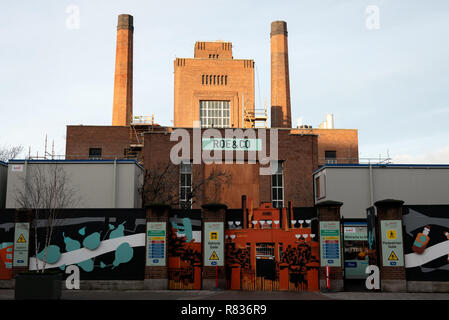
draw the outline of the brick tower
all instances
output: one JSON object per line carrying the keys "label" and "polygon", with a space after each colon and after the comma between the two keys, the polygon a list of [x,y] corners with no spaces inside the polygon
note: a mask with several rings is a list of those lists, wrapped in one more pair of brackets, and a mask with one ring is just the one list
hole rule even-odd
{"label": "brick tower", "polygon": [[247,59],[233,59],[232,43],[223,41],[205,42],[199,41],[195,43],[194,58],[177,58],[174,62],[174,127],[193,127],[196,122],[200,121],[202,127],[229,128],[249,128],[252,124],[243,116],[254,111],[254,61]]}
{"label": "brick tower", "polygon": [[271,128],[292,128],[291,119],[290,91],[289,78],[288,53],[287,36],[287,24],[283,21],[275,21],[271,23],[271,108]]}
{"label": "brick tower", "polygon": [[132,97],[133,65],[133,16],[126,14],[122,14],[118,16],[117,36],[115,73],[114,90],[112,126],[124,126],[129,125],[132,121]]}

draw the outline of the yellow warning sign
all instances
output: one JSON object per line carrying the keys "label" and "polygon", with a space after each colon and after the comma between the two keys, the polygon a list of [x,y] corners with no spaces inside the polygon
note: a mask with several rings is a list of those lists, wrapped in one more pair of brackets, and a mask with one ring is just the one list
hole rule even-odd
{"label": "yellow warning sign", "polygon": [[210,260],[219,260],[219,258],[215,251],[213,251],[209,259]]}
{"label": "yellow warning sign", "polygon": [[388,259],[390,261],[397,261],[399,260],[397,256],[394,251],[392,251],[389,256]]}
{"label": "yellow warning sign", "polygon": [[25,236],[24,238],[23,234],[21,234],[18,239],[17,242],[18,243],[26,243]]}
{"label": "yellow warning sign", "polygon": [[391,230],[387,230],[387,239],[392,240],[396,240],[397,236],[397,233],[395,229],[389,229]]}
{"label": "yellow warning sign", "polygon": [[218,232],[217,232],[213,231],[215,232],[210,232],[210,240],[218,240]]}

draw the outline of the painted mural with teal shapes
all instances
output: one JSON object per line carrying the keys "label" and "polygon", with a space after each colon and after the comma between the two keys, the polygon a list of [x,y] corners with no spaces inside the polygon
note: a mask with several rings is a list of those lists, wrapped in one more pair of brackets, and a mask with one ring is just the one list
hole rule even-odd
{"label": "painted mural with teal shapes", "polygon": [[[98,215],[94,214],[97,210],[89,210],[89,216],[76,215],[74,211],[84,211],[80,210],[63,210],[70,212],[65,218],[60,220],[64,223],[54,228],[51,245],[45,248],[41,248],[44,242],[45,228],[43,224],[38,231],[38,235],[40,248],[36,257],[41,260],[47,255],[47,263],[46,268],[58,268],[63,272],[68,265],[77,265],[80,269],[81,279],[88,280],[141,280],[144,276],[145,246],[144,247],[146,225],[145,212],[141,209],[123,209],[119,214],[117,209],[98,209]],[[30,262],[30,269],[35,268],[36,260],[32,256],[33,262]],[[127,210],[131,214],[126,214]]]}

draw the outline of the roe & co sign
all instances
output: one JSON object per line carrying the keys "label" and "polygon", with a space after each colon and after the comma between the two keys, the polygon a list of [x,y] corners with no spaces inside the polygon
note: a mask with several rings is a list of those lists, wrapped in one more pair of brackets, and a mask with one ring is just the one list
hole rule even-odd
{"label": "roe & co sign", "polygon": [[224,138],[202,138],[202,150],[210,150],[225,151],[229,150],[248,151],[262,151],[262,139],[254,139],[236,138],[232,139]]}

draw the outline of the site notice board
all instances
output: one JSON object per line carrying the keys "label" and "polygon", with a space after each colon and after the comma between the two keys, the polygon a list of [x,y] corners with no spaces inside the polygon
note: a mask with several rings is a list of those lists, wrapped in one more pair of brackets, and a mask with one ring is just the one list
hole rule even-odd
{"label": "site notice board", "polygon": [[166,222],[147,222],[147,255],[146,266],[165,266],[166,262],[166,258],[165,254],[166,250]]}
{"label": "site notice board", "polygon": [[381,220],[381,230],[382,252],[382,260],[383,266],[404,266],[403,250],[402,229],[402,224],[401,220]]}
{"label": "site notice board", "polygon": [[321,254],[321,266],[339,267],[341,266],[340,239],[340,223],[337,221],[320,221],[320,242],[321,246],[320,250]]}
{"label": "site notice board", "polygon": [[223,222],[205,222],[204,225],[204,266],[224,266],[224,226]]}

